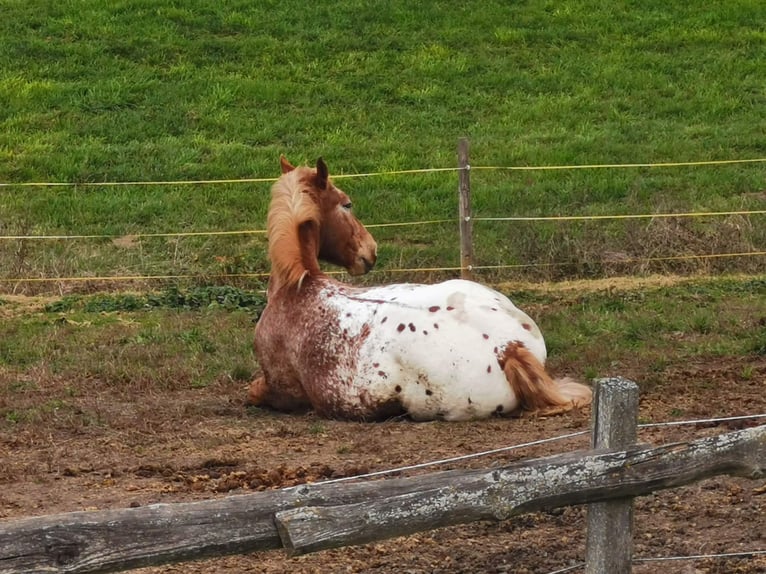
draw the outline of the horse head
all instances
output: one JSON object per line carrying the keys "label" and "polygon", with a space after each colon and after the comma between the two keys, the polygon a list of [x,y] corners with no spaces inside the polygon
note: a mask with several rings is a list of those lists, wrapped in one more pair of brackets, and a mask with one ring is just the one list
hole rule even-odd
{"label": "horse head", "polygon": [[[329,176],[328,168],[322,158],[317,159],[316,168],[294,167],[283,155],[280,159],[282,176],[272,188],[272,202],[269,212],[269,236],[271,265],[286,274],[287,283],[299,281],[307,274],[319,273],[316,258],[345,268],[352,275],[361,275],[371,270],[377,260],[377,245],[372,236],[352,212],[352,203],[348,195],[334,185]],[[297,229],[297,237],[291,230]]]}

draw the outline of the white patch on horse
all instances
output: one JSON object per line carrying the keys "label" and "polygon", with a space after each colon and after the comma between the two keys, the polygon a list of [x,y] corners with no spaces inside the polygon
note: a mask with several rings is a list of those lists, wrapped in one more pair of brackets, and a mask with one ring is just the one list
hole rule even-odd
{"label": "white patch on horse", "polygon": [[[334,292],[321,297],[339,318],[339,328],[351,339],[358,336],[366,324],[369,331],[359,348],[355,376],[346,390],[348,404],[357,403],[362,395],[375,402],[399,400],[406,411],[415,419],[443,418],[449,420],[484,418],[495,412],[510,412],[519,408],[519,400],[513,393],[498,361],[509,342],[522,342],[542,363],[546,356],[545,345],[535,322],[500,293],[472,282],[455,280],[435,285],[417,285],[405,284],[366,289],[338,288],[330,284],[324,289]],[[384,319],[372,322],[376,314]]]}

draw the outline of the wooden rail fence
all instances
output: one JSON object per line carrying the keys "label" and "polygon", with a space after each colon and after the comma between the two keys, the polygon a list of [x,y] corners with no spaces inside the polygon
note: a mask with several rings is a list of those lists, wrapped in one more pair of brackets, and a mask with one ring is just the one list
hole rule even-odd
{"label": "wooden rail fence", "polygon": [[365,543],[441,527],[480,520],[504,520],[523,513],[577,504],[589,504],[586,572],[628,573],[631,561],[632,498],[722,474],[761,479],[766,474],[766,425],[709,437],[655,447],[634,444],[638,401],[636,384],[621,378],[597,381],[593,413],[594,449],[529,460],[497,468],[443,471],[412,477],[353,483],[319,483],[201,502],[152,505],[140,508],[67,513],[0,522],[0,573],[33,572],[91,573],[119,571],[186,560],[283,548],[293,555],[354,544]]}

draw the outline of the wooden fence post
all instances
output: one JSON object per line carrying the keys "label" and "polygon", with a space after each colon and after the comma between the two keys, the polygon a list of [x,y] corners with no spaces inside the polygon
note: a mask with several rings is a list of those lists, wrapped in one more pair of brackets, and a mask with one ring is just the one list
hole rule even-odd
{"label": "wooden fence post", "polygon": [[[585,574],[627,574],[631,573],[633,522],[633,497],[589,504],[588,509]],[[637,433],[638,397],[638,386],[632,381],[619,377],[598,380],[596,384],[592,419],[593,423],[592,444],[594,449],[625,449],[635,445]]]}
{"label": "wooden fence post", "polygon": [[473,264],[472,232],[470,185],[469,143],[467,138],[461,138],[458,142],[459,191],[460,242],[461,266],[461,278],[471,280]]}

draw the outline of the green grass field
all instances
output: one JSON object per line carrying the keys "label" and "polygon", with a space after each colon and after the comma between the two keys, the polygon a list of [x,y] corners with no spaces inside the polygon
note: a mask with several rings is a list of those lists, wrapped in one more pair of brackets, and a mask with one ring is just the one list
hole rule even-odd
{"label": "green grass field", "polygon": [[[456,139],[469,137],[473,166],[538,166],[706,161],[766,157],[766,89],[761,68],[766,58],[765,5],[757,0],[720,3],[703,9],[682,2],[385,2],[338,1],[309,5],[297,2],[127,1],[105,3],[89,0],[58,2],[7,0],[0,9],[0,183],[54,182],[83,183],[276,177],[280,152],[299,164],[324,156],[334,174],[348,174],[456,166]],[[0,291],[22,293],[99,290],[157,283],[14,281],[23,278],[185,275],[195,284],[257,284],[258,279],[235,279],[229,275],[266,273],[263,235],[132,238],[136,234],[263,229],[269,183],[216,185],[0,187]],[[533,266],[483,272],[482,279],[591,277],[664,271],[685,273],[762,270],[766,257],[664,260],[656,258],[758,251],[766,247],[764,215],[711,218],[537,223],[475,222],[476,264]],[[471,178],[476,217],[764,210],[766,163],[715,166],[547,171],[475,170]],[[366,224],[457,218],[456,172],[341,179]],[[380,273],[369,281],[436,278],[439,274],[385,273],[395,269],[453,267],[459,263],[456,223],[374,229],[381,246]],[[106,237],[53,240],[4,238],[47,234]]]}

